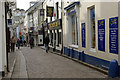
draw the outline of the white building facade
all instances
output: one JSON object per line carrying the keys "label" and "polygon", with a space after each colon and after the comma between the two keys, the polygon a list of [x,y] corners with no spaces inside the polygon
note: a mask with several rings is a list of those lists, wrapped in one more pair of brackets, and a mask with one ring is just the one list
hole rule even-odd
{"label": "white building facade", "polygon": [[[53,49],[54,51],[57,50],[55,51],[60,51],[61,53],[62,49],[62,42],[63,44],[62,39],[62,0],[57,1],[59,0],[45,0],[43,4],[43,9],[45,10],[44,15],[45,13],[44,20],[45,22],[46,20],[48,30],[47,28],[47,30],[45,29],[44,28],[45,32],[45,36],[47,32],[48,35],[49,33],[50,44],[49,42],[49,47]],[[50,11],[49,7],[50,8],[53,9]],[[49,13],[49,10],[50,12],[53,11],[51,12],[53,13]]]}
{"label": "white building facade", "polygon": [[[64,14],[63,32],[63,38],[64,54],[71,57],[82,61],[86,63],[91,64],[98,67],[107,69],[107,70],[109,69],[110,61],[114,59],[118,61],[119,65],[120,63],[120,56],[119,52],[120,52],[119,44],[120,44],[119,40],[120,38],[118,34],[120,33],[119,30],[120,29],[119,23],[120,2],[116,1],[118,2],[112,1],[113,2],[107,1],[109,2],[97,1],[99,2],[85,0],[84,1],[68,3],[64,3]],[[83,53],[84,50],[84,55]]]}

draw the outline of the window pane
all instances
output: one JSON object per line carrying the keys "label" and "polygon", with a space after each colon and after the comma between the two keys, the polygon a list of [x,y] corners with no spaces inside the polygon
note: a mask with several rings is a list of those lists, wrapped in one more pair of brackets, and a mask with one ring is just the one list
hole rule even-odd
{"label": "window pane", "polygon": [[75,16],[72,16],[72,44],[75,44]]}
{"label": "window pane", "polygon": [[77,20],[77,16],[76,18],[76,45],[78,45],[78,28],[77,23],[78,25]]}
{"label": "window pane", "polygon": [[96,43],[95,38],[96,40],[95,34],[96,36],[95,31],[95,9],[93,8],[91,9],[90,10],[90,15],[91,27],[91,48],[95,48]]}

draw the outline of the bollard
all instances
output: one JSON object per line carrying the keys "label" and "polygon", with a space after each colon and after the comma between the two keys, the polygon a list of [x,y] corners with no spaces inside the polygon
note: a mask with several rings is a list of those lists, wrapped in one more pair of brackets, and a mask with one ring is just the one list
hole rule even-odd
{"label": "bollard", "polygon": [[85,62],[85,55],[83,50],[81,53],[81,61]]}
{"label": "bollard", "polygon": [[118,77],[119,75],[119,66],[117,60],[113,59],[115,60],[110,61],[109,69],[108,74],[108,76],[114,78],[114,77]]}

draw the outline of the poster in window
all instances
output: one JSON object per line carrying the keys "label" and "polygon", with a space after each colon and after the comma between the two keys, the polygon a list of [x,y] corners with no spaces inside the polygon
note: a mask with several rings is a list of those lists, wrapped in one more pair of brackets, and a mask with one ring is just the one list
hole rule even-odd
{"label": "poster in window", "polygon": [[110,18],[109,21],[109,49],[110,53],[118,54],[118,17],[113,17],[115,18]]}
{"label": "poster in window", "polygon": [[53,13],[54,7],[47,6],[47,11],[46,9],[47,13],[46,11],[47,14],[47,17],[53,17]]}
{"label": "poster in window", "polygon": [[85,29],[85,23],[83,23],[81,24],[82,30],[82,47],[86,47],[86,42]]}
{"label": "poster in window", "polygon": [[103,51],[105,51],[105,19],[101,20],[98,20],[98,50]]}
{"label": "poster in window", "polygon": [[12,25],[12,19],[8,19],[8,25]]}

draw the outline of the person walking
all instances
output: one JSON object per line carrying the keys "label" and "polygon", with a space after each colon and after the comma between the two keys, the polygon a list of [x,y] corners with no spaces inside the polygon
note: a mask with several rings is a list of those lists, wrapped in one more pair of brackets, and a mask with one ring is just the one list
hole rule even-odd
{"label": "person walking", "polygon": [[20,40],[18,38],[17,42],[17,46],[19,50],[20,48]]}
{"label": "person walking", "polygon": [[14,52],[15,50],[15,40],[14,35],[11,40],[11,52]]}
{"label": "person walking", "polygon": [[32,49],[34,45],[34,41],[33,37],[32,37],[29,42],[30,44],[30,48]]}
{"label": "person walking", "polygon": [[49,36],[47,34],[44,41],[45,45],[46,53],[48,53],[48,48],[49,40]]}

